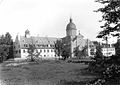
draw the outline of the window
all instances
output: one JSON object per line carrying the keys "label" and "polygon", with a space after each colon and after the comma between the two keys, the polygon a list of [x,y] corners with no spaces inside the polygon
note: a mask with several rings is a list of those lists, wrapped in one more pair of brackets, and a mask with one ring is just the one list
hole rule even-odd
{"label": "window", "polygon": [[28,47],[28,44],[26,44],[26,47]]}
{"label": "window", "polygon": [[52,52],[53,52],[52,48],[51,51]]}
{"label": "window", "polygon": [[16,51],[16,55],[18,53],[17,49]]}
{"label": "window", "polygon": [[46,51],[49,52],[49,50]]}
{"label": "window", "polygon": [[39,51],[42,52],[42,50]]}
{"label": "window", "polygon": [[46,55],[43,56],[46,57]]}
{"label": "window", "polygon": [[46,50],[43,51],[46,52]]}
{"label": "window", "polygon": [[21,53],[21,50],[19,50],[19,53]]}
{"label": "window", "polygon": [[25,53],[25,50],[23,50],[23,53]]}

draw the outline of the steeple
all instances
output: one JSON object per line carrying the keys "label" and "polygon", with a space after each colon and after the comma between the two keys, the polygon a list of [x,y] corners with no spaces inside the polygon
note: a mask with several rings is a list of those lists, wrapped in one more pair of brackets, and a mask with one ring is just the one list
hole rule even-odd
{"label": "steeple", "polygon": [[72,23],[72,18],[70,16],[70,23]]}

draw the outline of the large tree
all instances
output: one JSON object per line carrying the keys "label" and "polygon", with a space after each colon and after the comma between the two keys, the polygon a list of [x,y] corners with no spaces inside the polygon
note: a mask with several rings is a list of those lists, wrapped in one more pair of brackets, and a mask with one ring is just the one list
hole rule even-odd
{"label": "large tree", "polygon": [[[119,30],[120,32],[120,0],[96,0],[96,2],[98,2],[105,5],[104,6],[104,7],[98,9],[97,12],[102,12],[102,18],[101,22],[104,22],[104,25],[100,27],[103,28],[103,30],[99,33],[100,34],[96,37],[101,38],[107,35],[111,35],[110,34],[114,36],[119,36],[120,34],[118,33],[117,33]],[[115,31],[117,32],[115,34],[112,34],[112,32],[116,32]]]}
{"label": "large tree", "polygon": [[[99,34],[97,37],[100,38],[105,38],[106,42],[108,40],[108,36],[111,35],[119,37],[120,35],[119,30],[120,32],[120,0],[96,0],[96,2],[103,4],[103,7],[98,9],[97,12],[102,12],[103,16],[102,14],[102,18],[101,22],[104,22],[104,25],[100,27],[103,29]],[[119,57],[120,56],[116,55],[114,56],[109,57],[111,58],[106,59],[102,59],[99,63],[97,67],[98,69],[99,67],[98,71],[100,71],[101,75],[101,79],[97,79],[92,85],[101,85],[101,83],[106,83],[104,84],[108,83],[111,84],[114,80],[117,84],[119,82],[120,85],[119,77],[120,79],[120,64],[115,62],[118,61]],[[114,85],[116,85],[115,82]],[[119,45],[118,43],[117,46]],[[119,54],[118,52],[117,54]],[[100,70],[101,69],[103,70]]]}
{"label": "large tree", "polygon": [[1,36],[0,39],[0,53],[1,61],[11,58],[13,58],[13,41],[11,36],[9,32],[5,33],[7,34]]}
{"label": "large tree", "polygon": [[13,42],[12,37],[8,31],[5,35],[5,44],[10,46],[9,49],[8,59],[9,58],[13,58]]}

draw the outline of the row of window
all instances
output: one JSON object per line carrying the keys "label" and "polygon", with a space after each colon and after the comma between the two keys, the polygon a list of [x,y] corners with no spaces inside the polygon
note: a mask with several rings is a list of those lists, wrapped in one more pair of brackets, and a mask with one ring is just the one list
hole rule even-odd
{"label": "row of window", "polygon": [[[44,55],[42,56],[41,54],[41,57],[50,57],[50,55]],[[51,55],[51,57],[55,56],[56,58],[56,55]]]}
{"label": "row of window", "polygon": [[[44,53],[48,52],[47,53],[56,51],[53,49],[44,49],[42,50],[41,48],[39,52],[44,52]],[[24,53],[27,51],[23,50],[23,54]],[[38,50],[35,51],[38,52]]]}
{"label": "row of window", "polygon": [[21,50],[20,50],[13,51],[17,54],[18,53],[21,53]]}
{"label": "row of window", "polygon": [[[40,52],[42,52],[46,53],[47,51],[47,53],[56,51],[53,49],[42,49],[44,50],[40,49]],[[18,53],[21,53],[21,50],[20,50],[13,51],[17,54]],[[28,52],[25,50],[23,50],[23,53]],[[38,50],[35,51],[38,52]]]}
{"label": "row of window", "polygon": [[115,51],[115,49],[111,49],[107,48],[109,49],[105,48],[107,49],[102,49],[102,51]]}
{"label": "row of window", "polygon": [[[37,44],[33,44],[34,46],[41,47],[54,47],[54,45],[43,45]],[[24,47],[29,47],[29,44],[24,44]]]}

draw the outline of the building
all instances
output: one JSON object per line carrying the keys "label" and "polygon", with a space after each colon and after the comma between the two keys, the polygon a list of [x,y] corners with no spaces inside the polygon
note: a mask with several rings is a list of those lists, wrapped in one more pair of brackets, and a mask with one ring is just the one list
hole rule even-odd
{"label": "building", "polygon": [[102,52],[104,56],[108,57],[114,55],[115,55],[115,47],[111,44],[105,45],[107,44],[102,44]]}
{"label": "building", "polygon": [[[41,52],[40,56],[41,58],[45,58],[45,59],[49,58],[53,59],[57,57],[54,50],[54,45],[56,41],[57,39],[58,41],[58,38],[48,37],[40,37],[30,36],[30,32],[31,31],[27,30],[26,29],[25,34],[24,36],[18,36],[17,34],[14,44],[14,56],[17,58],[26,58],[28,56],[27,49],[31,43],[32,44],[36,47],[36,50],[37,48],[38,52]],[[71,18],[70,19],[70,20],[66,28],[66,36],[62,38],[61,38],[65,45],[66,43],[67,47],[66,49],[68,49],[70,54],[70,57],[75,57],[74,54],[74,49],[77,47],[79,47],[79,50],[81,50],[86,46],[87,46],[87,50],[88,56],[94,56],[95,48],[93,43],[91,43],[93,42],[87,39],[84,39],[84,36],[80,34],[80,31],[78,35],[76,33],[77,31],[76,26],[73,22]]]}
{"label": "building", "polygon": [[66,27],[66,36],[62,38],[62,39],[65,45],[66,43],[67,47],[66,49],[68,49],[70,53],[71,56],[69,57],[75,57],[74,52],[75,48],[78,47],[80,51],[81,50],[86,46],[87,48],[87,52],[88,56],[94,56],[94,53],[92,52],[95,52],[95,47],[93,43],[91,43],[93,42],[88,39],[84,39],[84,37],[85,36],[81,35],[80,31],[78,35],[77,34],[77,30],[76,26],[73,22],[71,18],[70,19],[70,20]]}
{"label": "building", "polygon": [[40,51],[40,56],[38,56],[44,59],[45,58],[50,59],[54,59],[56,57],[54,49],[54,44],[57,39],[58,38],[48,37],[38,37],[30,36],[30,31],[28,30],[25,31],[25,36],[18,36],[17,34],[14,44],[14,54],[15,58],[21,58],[25,59],[28,55],[27,49],[31,43],[32,44],[36,47],[36,48],[39,53]]}

